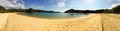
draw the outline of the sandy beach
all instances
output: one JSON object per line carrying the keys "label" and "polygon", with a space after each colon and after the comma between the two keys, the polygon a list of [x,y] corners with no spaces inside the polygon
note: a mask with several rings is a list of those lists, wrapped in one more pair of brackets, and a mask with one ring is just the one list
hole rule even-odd
{"label": "sandy beach", "polygon": [[[59,19],[61,18],[57,19],[50,19],[38,18],[32,17],[21,15],[19,15],[15,13],[10,13],[8,14],[3,14],[5,15],[0,14],[0,31],[120,31],[120,15],[116,14],[91,14],[86,16],[74,18],[66,19]],[[3,18],[4,17],[6,18]]]}
{"label": "sandy beach", "polygon": [[104,25],[103,29],[104,27],[104,31],[120,31],[120,14],[102,14],[101,17],[102,15],[103,27]]}
{"label": "sandy beach", "polygon": [[4,14],[1,14],[0,12],[0,29],[1,29],[6,25],[8,17],[8,13]]}

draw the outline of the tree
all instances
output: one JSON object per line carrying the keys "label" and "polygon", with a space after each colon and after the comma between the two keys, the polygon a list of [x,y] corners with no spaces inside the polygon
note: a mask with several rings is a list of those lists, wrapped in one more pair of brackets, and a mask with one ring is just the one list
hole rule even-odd
{"label": "tree", "polygon": [[28,13],[29,13],[33,12],[33,8],[29,8],[29,9],[25,11]]}
{"label": "tree", "polygon": [[0,13],[4,13],[8,11],[4,8],[5,7],[0,6]]}
{"label": "tree", "polygon": [[112,11],[113,9],[114,13],[120,13],[120,5],[118,5],[118,6],[113,8]]}
{"label": "tree", "polygon": [[75,10],[74,9],[70,9],[70,10],[65,11],[65,13],[74,13]]}

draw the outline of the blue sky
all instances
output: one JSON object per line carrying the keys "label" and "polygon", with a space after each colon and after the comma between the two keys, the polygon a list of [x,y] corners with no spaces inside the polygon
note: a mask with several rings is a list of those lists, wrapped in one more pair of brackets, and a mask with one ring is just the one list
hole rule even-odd
{"label": "blue sky", "polygon": [[[24,9],[32,8],[36,9],[49,10],[60,11],[64,11],[70,9],[75,9],[84,10],[88,9],[92,10],[97,9],[104,9],[113,7],[117,5],[120,5],[120,0],[1,0],[0,2],[0,6],[1,5],[5,7],[9,7],[7,6],[14,8],[26,8]],[[4,2],[5,1],[7,2]],[[2,2],[4,3],[1,3]]]}
{"label": "blue sky", "polygon": [[112,3],[107,1],[109,0],[24,0],[25,4],[26,9],[27,8],[31,8],[29,7],[37,9],[49,10],[53,10],[60,11],[61,10],[62,11],[67,10],[72,8],[75,9],[83,9],[81,10],[90,9],[99,9],[110,8],[112,6],[110,4]]}

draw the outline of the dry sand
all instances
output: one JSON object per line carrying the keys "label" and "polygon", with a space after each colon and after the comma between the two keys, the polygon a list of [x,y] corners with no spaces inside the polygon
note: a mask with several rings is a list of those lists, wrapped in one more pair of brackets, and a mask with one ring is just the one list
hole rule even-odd
{"label": "dry sand", "polygon": [[[91,14],[87,16],[80,17],[68,19],[59,19],[61,18],[57,19],[51,19],[37,18],[26,16],[20,15],[14,14],[16,13],[13,13],[9,14],[8,20],[4,20],[6,21],[6,23],[2,23],[0,24],[5,24],[3,28],[1,29],[0,30],[1,31],[120,31],[120,15],[115,15],[117,14],[113,15],[115,14]],[[4,18],[0,18],[0,20],[2,19]]]}
{"label": "dry sand", "polygon": [[4,13],[0,13],[0,29],[1,29],[5,26],[7,21],[8,15],[7,13],[3,14]]}
{"label": "dry sand", "polygon": [[101,14],[103,22],[103,25],[104,31],[120,31],[120,14]]}

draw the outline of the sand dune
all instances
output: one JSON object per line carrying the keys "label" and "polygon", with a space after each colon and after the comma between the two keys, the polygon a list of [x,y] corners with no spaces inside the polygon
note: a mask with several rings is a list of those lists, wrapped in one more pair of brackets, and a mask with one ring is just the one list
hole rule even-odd
{"label": "sand dune", "polygon": [[[120,31],[119,29],[120,29],[119,25],[120,27],[120,19],[119,21],[120,17],[116,17],[119,16],[120,16],[120,15],[108,14],[91,14],[87,16],[80,17],[67,19],[59,19],[61,18],[57,19],[51,19],[37,18],[26,16],[20,15],[14,14],[16,13],[13,13],[9,14],[9,16],[7,22],[8,23],[2,23],[0,24],[5,24],[5,26],[1,29],[0,30],[1,31]],[[0,18],[0,20],[2,19],[4,18]]]}

